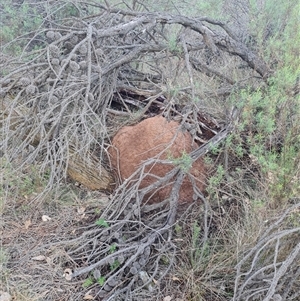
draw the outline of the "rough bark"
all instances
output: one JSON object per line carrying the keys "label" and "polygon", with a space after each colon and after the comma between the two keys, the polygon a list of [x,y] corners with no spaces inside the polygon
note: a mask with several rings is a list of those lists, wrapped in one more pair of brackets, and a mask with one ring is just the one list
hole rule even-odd
{"label": "rough bark", "polygon": [[70,154],[67,169],[68,176],[73,180],[83,185],[89,189],[94,190],[100,190],[111,191],[114,187],[114,181],[111,172],[107,170],[95,156],[91,156],[88,160],[75,151],[74,147],[69,147]]}

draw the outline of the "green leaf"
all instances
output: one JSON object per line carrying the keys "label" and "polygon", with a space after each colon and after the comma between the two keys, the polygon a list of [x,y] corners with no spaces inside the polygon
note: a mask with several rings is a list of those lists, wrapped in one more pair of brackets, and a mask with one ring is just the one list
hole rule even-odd
{"label": "green leaf", "polygon": [[98,219],[95,223],[96,225],[101,226],[107,228],[109,228],[109,224],[102,218]]}

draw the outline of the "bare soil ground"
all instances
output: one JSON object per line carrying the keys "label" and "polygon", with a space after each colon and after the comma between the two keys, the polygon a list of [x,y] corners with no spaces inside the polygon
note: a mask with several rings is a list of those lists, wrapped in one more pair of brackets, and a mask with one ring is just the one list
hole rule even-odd
{"label": "bare soil ground", "polygon": [[35,198],[42,188],[31,182],[27,184],[23,183],[28,180],[28,174],[15,180],[11,185],[4,180],[4,199],[2,203],[1,234],[2,241],[1,248],[1,277],[2,281],[1,290],[10,292],[12,299],[17,301],[34,300],[82,300],[85,293],[82,287],[82,280],[68,282],[64,276],[64,271],[72,262],[65,249],[65,243],[77,237],[79,231],[93,223],[107,202],[108,196],[99,192],[89,192],[83,188],[67,183],[54,193],[49,193],[42,200],[37,202]]}

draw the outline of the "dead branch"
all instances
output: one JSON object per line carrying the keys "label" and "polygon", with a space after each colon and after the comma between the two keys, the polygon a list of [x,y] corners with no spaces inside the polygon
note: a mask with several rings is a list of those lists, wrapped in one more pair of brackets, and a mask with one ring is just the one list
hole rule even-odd
{"label": "dead branch", "polygon": [[[100,160],[93,155],[91,155],[87,158],[79,153],[74,144],[70,140],[68,143],[68,154],[65,162],[67,167],[67,174],[75,181],[92,190],[102,190],[111,191],[114,187],[114,180],[112,174],[106,170],[105,166],[102,166]],[[13,108],[10,112],[9,107],[9,100],[1,100],[1,108],[3,120],[3,123],[8,130],[15,130],[15,136],[22,123],[28,114],[29,109],[27,107]],[[26,131],[21,130],[22,136],[18,139],[21,141],[29,141],[30,145],[37,146],[41,143],[41,134],[39,133],[33,134],[33,130],[30,124]],[[50,134],[49,139],[54,139]],[[7,124],[5,124],[7,120]]]}
{"label": "dead branch", "polygon": [[[292,286],[288,285],[298,272],[297,268],[299,264],[300,247],[299,243],[295,244],[293,248],[287,247],[291,241],[296,242],[299,240],[299,234],[300,228],[296,228],[279,230],[284,224],[285,220],[296,210],[300,207],[299,202],[285,211],[278,219],[274,221],[254,247],[246,254],[240,260],[236,267],[237,271],[236,275],[235,284],[234,296],[232,300],[251,300],[254,298],[262,298],[265,300],[271,300],[278,294],[280,297],[288,295]],[[272,256],[270,259],[265,255],[271,252]]]}

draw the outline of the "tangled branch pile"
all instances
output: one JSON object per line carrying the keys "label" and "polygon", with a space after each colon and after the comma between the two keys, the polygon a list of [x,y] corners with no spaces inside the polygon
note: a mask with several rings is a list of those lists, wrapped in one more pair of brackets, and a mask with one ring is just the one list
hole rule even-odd
{"label": "tangled branch pile", "polygon": [[[52,186],[66,176],[68,164],[72,174],[72,162],[83,160],[89,165],[97,164],[91,153],[103,159],[111,136],[121,124],[136,122],[150,113],[163,113],[169,117],[176,114],[182,118],[185,112],[192,110],[191,117],[195,127],[200,131],[197,118],[197,112],[201,111],[201,100],[197,91],[198,74],[214,80],[213,91],[202,91],[202,96],[209,97],[227,95],[239,87],[243,81],[232,78],[220,72],[229,56],[237,56],[256,72],[258,76],[267,77],[270,71],[263,61],[235,38],[225,24],[206,18],[189,18],[159,13],[142,13],[98,6],[87,8],[97,10],[96,14],[87,16],[77,20],[67,19],[62,21],[60,25],[55,22],[48,24],[49,29],[44,29],[27,35],[14,42],[24,44],[24,38],[28,41],[18,59],[10,58],[2,54],[1,65],[2,75],[1,82],[1,96],[4,100],[2,112],[6,118],[4,122],[5,138],[2,146],[10,159],[17,158],[22,154],[23,163],[43,160],[42,169],[52,174],[48,185]],[[109,189],[113,180],[104,167],[98,166],[102,171],[100,189]],[[3,51],[11,45],[3,45]],[[208,64],[202,63],[205,56]]]}
{"label": "tangled branch pile", "polygon": [[[80,10],[80,18],[74,19],[67,18],[58,23],[47,20],[47,28],[29,34],[14,42],[23,44],[27,40],[20,56],[16,59],[3,54],[9,45],[4,45],[1,60],[2,77],[0,81],[4,132],[1,146],[10,161],[18,161],[22,167],[31,162],[39,162],[42,171],[50,174],[48,188],[53,187],[68,175],[93,189],[111,190],[114,182],[109,166],[107,154],[111,139],[118,129],[125,125],[135,124],[146,117],[162,115],[168,119],[175,119],[188,130],[200,147],[191,153],[191,159],[195,161],[224,139],[232,131],[237,111],[226,105],[219,105],[224,111],[204,112],[209,107],[208,103],[223,100],[229,95],[244,87],[246,79],[248,88],[263,86],[271,71],[266,63],[237,38],[226,24],[206,17],[190,18],[162,13],[148,13],[83,3],[75,7]],[[96,223],[83,230],[81,236],[67,243],[68,251],[76,268],[72,275],[73,279],[90,273],[101,282],[94,295],[109,300],[146,300],[153,291],[153,283],[165,277],[175,259],[176,247],[172,240],[172,229],[177,211],[180,187],[188,171],[176,165],[170,172],[150,186],[140,189],[139,182],[132,177],[117,187],[108,206]],[[144,205],[143,200],[146,195],[170,182],[174,183],[169,197],[160,204]],[[247,289],[256,293],[258,286],[252,286],[256,274],[239,289],[239,277],[236,284],[237,301],[244,298],[243,291]],[[208,203],[195,184],[193,190],[196,199]],[[135,176],[147,165],[149,161],[137,171]],[[273,283],[278,279],[274,271]],[[169,264],[161,266],[162,260]],[[246,262],[241,260],[239,268]],[[297,268],[289,264],[289,269]],[[265,270],[259,273],[265,276]]]}

